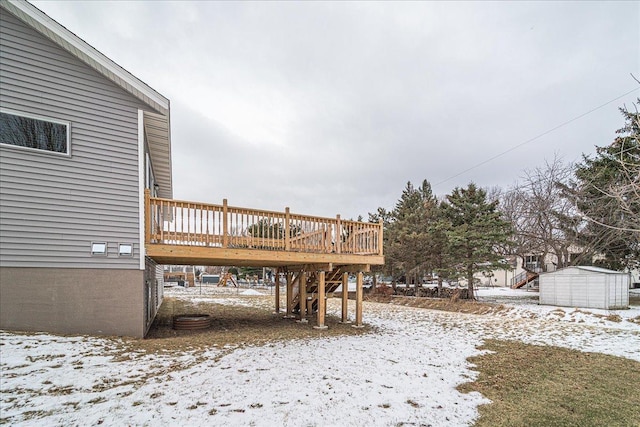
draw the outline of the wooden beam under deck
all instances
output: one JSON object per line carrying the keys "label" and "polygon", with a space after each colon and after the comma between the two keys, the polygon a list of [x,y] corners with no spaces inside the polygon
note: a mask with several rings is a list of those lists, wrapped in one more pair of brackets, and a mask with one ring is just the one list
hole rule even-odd
{"label": "wooden beam under deck", "polygon": [[384,255],[362,255],[350,254],[299,252],[252,249],[229,248],[160,244],[146,243],[146,255],[153,259],[160,264],[181,265],[223,265],[265,267],[277,267],[316,264],[354,265],[363,270],[368,271],[364,267],[370,265],[384,265]]}

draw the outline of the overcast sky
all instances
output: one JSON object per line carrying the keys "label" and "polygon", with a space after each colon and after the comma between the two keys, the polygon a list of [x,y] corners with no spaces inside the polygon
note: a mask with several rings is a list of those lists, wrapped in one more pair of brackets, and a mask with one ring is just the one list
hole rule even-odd
{"label": "overcast sky", "polygon": [[[416,184],[427,178],[441,196],[472,181],[484,187],[513,185],[525,169],[542,165],[556,154],[566,161],[579,160],[582,153],[593,154],[595,145],[608,145],[624,122],[617,108],[631,105],[640,94],[639,86],[630,75],[640,76],[640,2],[413,2],[409,3],[235,2],[33,2],[37,6],[81,38],[171,100],[174,198],[215,203],[226,197],[231,205],[276,210],[289,206],[296,213],[353,218],[375,211],[378,206],[392,208],[408,180]],[[458,174],[618,97],[614,102],[464,174]]]}

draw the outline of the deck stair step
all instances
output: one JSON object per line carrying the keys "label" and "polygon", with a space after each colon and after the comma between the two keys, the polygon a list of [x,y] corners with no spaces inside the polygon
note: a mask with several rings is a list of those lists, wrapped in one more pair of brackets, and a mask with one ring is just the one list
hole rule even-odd
{"label": "deck stair step", "polygon": [[[307,278],[306,283],[306,289],[307,301],[311,301],[312,312],[316,312],[318,305],[318,292],[319,278],[316,272],[311,272]],[[337,267],[330,271],[325,273],[325,295],[334,292],[342,283],[343,267]],[[299,313],[300,309],[300,292],[294,292],[293,299],[293,312]]]}
{"label": "deck stair step", "polygon": [[528,271],[524,271],[514,278],[513,283],[511,287],[513,289],[518,289],[535,280],[539,278],[539,273],[535,272]]}

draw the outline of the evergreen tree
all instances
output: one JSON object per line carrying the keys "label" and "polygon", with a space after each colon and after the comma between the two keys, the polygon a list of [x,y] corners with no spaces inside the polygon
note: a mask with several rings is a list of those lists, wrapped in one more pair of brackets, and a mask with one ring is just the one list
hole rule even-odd
{"label": "evergreen tree", "polygon": [[408,182],[392,214],[394,221],[391,229],[390,252],[406,278],[407,285],[413,281],[418,286],[425,271],[428,229],[429,210],[435,202],[430,185],[425,179],[421,186],[416,188]]}
{"label": "evergreen tree", "polygon": [[373,279],[374,283],[374,290],[377,286],[377,282],[376,273],[383,273],[393,277],[393,260],[388,253],[389,244],[390,228],[392,221],[392,217],[391,212],[387,211],[385,208],[379,207],[375,213],[368,213],[368,221],[371,223],[379,223],[382,219],[383,229],[383,252],[385,255],[385,264],[381,266],[372,266]]}
{"label": "evergreen tree", "polygon": [[610,145],[596,148],[596,155],[592,158],[585,156],[575,171],[575,181],[562,187],[573,201],[578,212],[577,216],[564,219],[568,222],[582,221],[583,227],[578,236],[580,245],[606,258],[596,262],[606,267],[614,269],[640,267],[640,113],[621,108],[625,121],[624,127],[617,131],[618,135]]}
{"label": "evergreen tree", "polygon": [[433,210],[433,214],[430,218],[430,222],[428,226],[428,243],[429,247],[428,251],[429,265],[432,273],[437,274],[438,296],[442,296],[442,287],[444,279],[449,279],[453,276],[453,271],[452,267],[454,263],[450,253],[449,242],[449,237],[450,223],[445,217],[441,204],[437,204]]}
{"label": "evergreen tree", "polygon": [[415,282],[418,286],[425,274],[438,274],[439,294],[442,288],[442,280],[450,277],[450,258],[447,252],[447,238],[446,230],[449,223],[441,217],[439,202],[433,194],[431,186],[425,179],[420,187],[415,188],[412,183],[408,182],[393,210],[389,211],[379,207],[376,213],[369,213],[369,222],[377,222],[382,218],[384,227],[384,242],[385,266],[379,270],[391,275],[394,285],[396,280],[404,276],[408,283]]}
{"label": "evergreen tree", "polygon": [[466,189],[455,188],[451,195],[447,195],[447,201],[441,204],[443,218],[448,221],[450,227],[446,231],[448,239],[448,253],[455,261],[451,268],[461,277],[465,277],[468,282],[469,298],[474,298],[473,286],[475,273],[485,271],[487,272],[497,268],[505,268],[503,257],[499,252],[499,247],[507,244],[508,239],[512,233],[511,224],[503,219],[497,209],[498,201],[488,202],[486,192],[471,182]]}
{"label": "evergreen tree", "polygon": [[268,218],[264,218],[251,225],[247,228],[248,234],[254,237],[262,237],[267,238],[280,239],[284,237],[284,228],[282,224],[278,222],[273,222]]}
{"label": "evergreen tree", "polygon": [[[260,237],[274,239],[283,239],[285,235],[285,226],[280,222],[267,218],[264,218],[247,227],[247,233],[253,237]],[[289,236],[295,236],[300,231],[299,227],[292,223],[289,228]]]}

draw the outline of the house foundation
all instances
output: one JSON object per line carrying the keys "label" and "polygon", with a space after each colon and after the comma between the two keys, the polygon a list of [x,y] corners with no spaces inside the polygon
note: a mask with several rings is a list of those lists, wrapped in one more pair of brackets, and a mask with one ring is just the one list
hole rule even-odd
{"label": "house foundation", "polygon": [[149,297],[148,285],[145,281],[145,272],[141,270],[39,268],[14,268],[1,267],[0,272],[0,328],[8,330],[35,331],[44,331],[60,334],[92,334],[130,336],[140,338],[144,336],[149,325],[148,316],[141,308]]}

